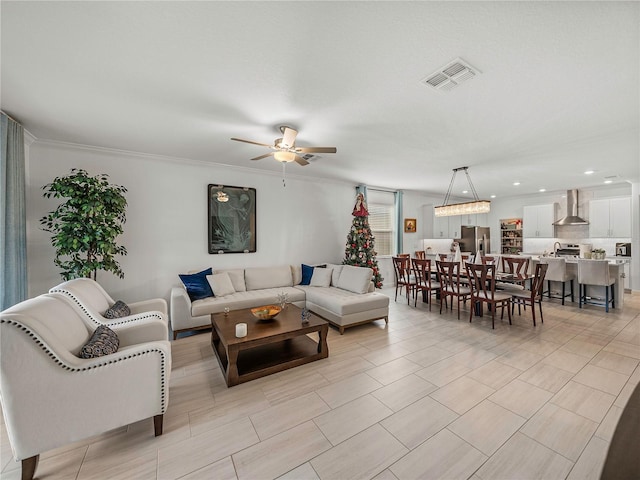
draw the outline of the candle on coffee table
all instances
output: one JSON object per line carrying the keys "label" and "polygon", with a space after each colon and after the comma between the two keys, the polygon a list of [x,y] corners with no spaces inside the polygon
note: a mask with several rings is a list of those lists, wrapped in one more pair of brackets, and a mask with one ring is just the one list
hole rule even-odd
{"label": "candle on coffee table", "polygon": [[245,337],[247,334],[247,324],[245,323],[238,323],[240,324],[236,324],[236,337],[238,338]]}

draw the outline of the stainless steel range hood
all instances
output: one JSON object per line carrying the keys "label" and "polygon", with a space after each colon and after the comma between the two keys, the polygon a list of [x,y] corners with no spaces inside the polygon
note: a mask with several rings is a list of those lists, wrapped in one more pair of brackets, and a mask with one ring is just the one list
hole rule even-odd
{"label": "stainless steel range hood", "polygon": [[553,225],[557,226],[578,225],[587,225],[590,223],[578,216],[578,190],[574,189],[575,190],[567,190],[567,216],[555,222]]}

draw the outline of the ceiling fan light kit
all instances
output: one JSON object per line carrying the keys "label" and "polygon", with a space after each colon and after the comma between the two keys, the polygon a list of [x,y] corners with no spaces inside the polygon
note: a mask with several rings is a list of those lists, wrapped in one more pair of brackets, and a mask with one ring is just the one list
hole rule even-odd
{"label": "ceiling fan light kit", "polygon": [[[459,167],[452,170],[454,171],[453,175],[446,195],[442,206],[436,206],[434,209],[434,215],[437,217],[451,216],[486,213],[490,212],[490,201],[486,200],[480,200],[468,174],[468,167]],[[454,204],[449,204],[450,197],[455,178],[458,171],[464,170],[465,174],[474,197],[474,201]]]}
{"label": "ceiling fan light kit", "polygon": [[275,159],[280,162],[284,162],[286,163],[293,162],[296,158],[297,155],[295,153],[287,151],[278,151],[273,154]]}

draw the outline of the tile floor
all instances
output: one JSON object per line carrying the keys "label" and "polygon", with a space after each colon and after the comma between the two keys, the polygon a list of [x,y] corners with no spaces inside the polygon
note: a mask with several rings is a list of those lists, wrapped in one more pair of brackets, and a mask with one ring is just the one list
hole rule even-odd
{"label": "tile floor", "polygon": [[[534,328],[526,315],[515,317],[513,326],[498,320],[494,331],[488,318],[469,322],[465,308],[459,321],[451,312],[440,315],[436,304],[431,312],[420,302],[417,308],[393,300],[393,290],[383,290],[392,297],[389,326],[381,321],[348,330],[343,336],[329,328],[329,358],[228,389],[213,355],[208,332],[175,340],[170,395],[163,436],[155,439],[151,419],[42,454],[37,477],[43,479],[378,479],[581,479],[598,478],[617,422],[634,387],[640,380],[640,295],[626,295],[624,309],[606,313],[598,307],[579,308],[554,301],[544,303],[545,322]],[[6,432],[2,424],[0,479],[19,479],[19,465],[12,459]]]}

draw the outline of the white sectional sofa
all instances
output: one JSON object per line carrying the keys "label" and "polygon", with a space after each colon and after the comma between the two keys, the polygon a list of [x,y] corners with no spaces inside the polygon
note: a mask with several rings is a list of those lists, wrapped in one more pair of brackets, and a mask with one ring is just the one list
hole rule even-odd
{"label": "white sectional sofa", "polygon": [[[210,328],[210,314],[223,312],[226,307],[232,310],[255,307],[277,302],[280,293],[287,293],[288,302],[301,308],[305,307],[337,327],[342,335],[345,328],[381,319],[388,323],[389,299],[386,295],[376,292],[371,281],[373,273],[371,269],[359,267],[327,264],[324,268],[318,267],[309,285],[302,285],[302,266],[287,265],[238,269],[214,269],[212,274],[221,274],[225,283],[227,274],[233,288],[217,288],[220,294],[192,301],[183,284],[175,287],[171,290],[170,317],[174,340],[180,332]],[[209,276],[208,281],[215,286],[218,278]]]}

